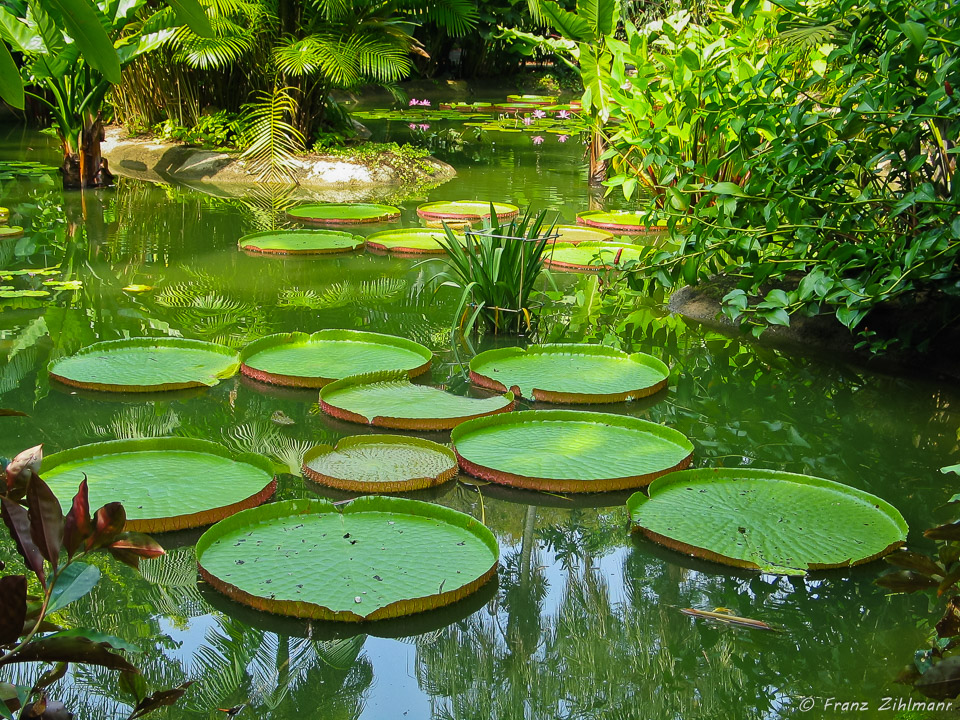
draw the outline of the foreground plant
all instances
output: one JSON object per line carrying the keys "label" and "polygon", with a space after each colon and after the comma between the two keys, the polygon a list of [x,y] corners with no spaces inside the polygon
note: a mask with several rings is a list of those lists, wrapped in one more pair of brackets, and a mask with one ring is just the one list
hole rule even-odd
{"label": "foreground plant", "polygon": [[101,578],[98,567],[83,561],[95,551],[105,550],[119,560],[136,568],[141,558],[157,557],[166,553],[153,539],[140,533],[124,531],[126,514],[120,502],[107,503],[91,516],[86,478],[81,483],[66,516],[58,499],[38,474],[43,450],[40,445],[22,452],[6,465],[4,494],[0,495],[0,513],[20,556],[39,586],[40,596],[30,595],[30,582],[26,573],[0,576],[0,668],[25,663],[53,663],[31,686],[0,680],[0,718],[51,718],[72,717],[61,703],[49,699],[47,689],[67,673],[70,663],[94,665],[120,671],[130,680],[124,685],[134,689],[136,704],[128,719],[138,718],[159,707],[174,703],[190,684],[147,695],[137,668],[119,651],[138,652],[138,648],[121,639],[89,628],[62,629],[48,619],[50,615],[89,593]]}

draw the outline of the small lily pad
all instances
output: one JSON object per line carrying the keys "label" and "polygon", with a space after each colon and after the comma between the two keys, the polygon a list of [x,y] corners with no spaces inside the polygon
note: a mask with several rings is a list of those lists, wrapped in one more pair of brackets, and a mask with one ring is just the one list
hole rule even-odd
{"label": "small lily pad", "polygon": [[457,473],[457,462],[453,451],[443,445],[419,438],[390,435],[366,435],[344,438],[335,446],[319,445],[305,453],[302,470],[305,476],[321,484],[348,491],[372,493],[420,490],[442,484],[452,478]]}
{"label": "small lily pad", "polygon": [[[490,201],[462,201],[442,201],[427,203],[418,207],[417,212],[420,217],[433,220],[446,219],[472,222],[490,217],[491,205]],[[511,204],[494,202],[492,207],[500,220],[519,215],[519,207]]]}
{"label": "small lily pad", "polygon": [[810,570],[841,568],[865,563],[889,553],[905,544],[908,528],[901,514],[892,506],[872,494],[823,478],[768,470],[737,468],[708,468],[672,473],[650,484],[649,497],[637,492],[626,502],[635,528],[655,541],[680,552],[734,566],[787,575],[801,575]]}
{"label": "small lily pad", "polygon": [[246,235],[239,240],[239,247],[246,251],[267,254],[291,255],[298,254],[325,254],[349,252],[362,248],[364,244],[364,238],[344,232],[322,230],[273,230]]}
{"label": "small lily pad", "polygon": [[5,223],[9,220],[10,212],[8,208],[4,207],[0,207],[0,223]]}
{"label": "small lily pad", "polygon": [[530,94],[516,94],[507,96],[508,103],[517,103],[541,105],[548,106],[553,105],[558,101],[558,96],[553,96]]}
{"label": "small lily pad", "polygon": [[367,247],[372,250],[397,254],[423,255],[428,254],[444,254],[444,248],[437,239],[446,239],[445,233],[441,230],[434,230],[419,228],[405,228],[403,229],[389,230],[372,234],[366,238]]}
{"label": "small lily pad", "polygon": [[332,225],[383,222],[397,219],[401,216],[399,208],[387,205],[363,203],[328,203],[303,205],[288,210],[287,214],[292,219],[301,222]]}
{"label": "small lily pad", "polygon": [[661,222],[653,226],[648,225],[642,218],[649,213],[645,211],[588,211],[577,214],[577,223],[584,225],[606,229],[619,234],[640,234],[665,232],[667,223]]}
{"label": "small lily pad", "polygon": [[398,617],[449,605],[473,593],[496,575],[500,550],[492,533],[475,518],[439,505],[396,497],[366,496],[339,507],[323,500],[288,500],[240,512],[213,526],[199,540],[195,549],[201,575],[211,585],[234,600],[268,612],[305,618],[352,622],[376,620]]}
{"label": "small lily pad", "polygon": [[411,430],[448,430],[469,419],[509,411],[514,406],[514,397],[512,393],[486,398],[472,398],[454,395],[438,388],[414,384],[401,374],[387,372],[352,376],[325,386],[320,392],[320,406],[325,413],[343,420],[389,428]]}
{"label": "small lily pad", "polygon": [[642,248],[628,243],[610,242],[601,243],[587,242],[572,244],[558,242],[544,252],[544,264],[551,269],[579,272],[588,272],[619,267],[626,262],[639,260]]}
{"label": "small lily pad", "polygon": [[18,226],[0,226],[0,240],[10,238],[16,238],[22,236],[24,233],[23,228]]}

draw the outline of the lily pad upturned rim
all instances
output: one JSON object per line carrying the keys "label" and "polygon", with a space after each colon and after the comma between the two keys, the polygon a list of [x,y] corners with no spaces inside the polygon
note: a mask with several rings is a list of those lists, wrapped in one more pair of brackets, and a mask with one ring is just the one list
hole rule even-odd
{"label": "lily pad upturned rim", "polygon": [[[352,492],[377,493],[390,493],[420,490],[441,485],[455,476],[458,470],[456,455],[449,447],[422,438],[383,434],[344,437],[336,445],[322,444],[315,446],[305,453],[302,464],[302,470],[305,477],[322,485]],[[434,476],[411,478],[388,482],[364,482],[323,474],[309,467],[309,462],[317,457],[357,446],[385,444],[412,446],[432,451],[449,459],[452,467]]]}
{"label": "lily pad upturned rim", "polygon": [[[417,207],[417,214],[422,218],[429,219],[462,221],[475,222],[490,217],[490,208],[491,202],[487,201],[461,200],[453,200],[449,201],[434,201],[423,204]],[[493,204],[498,220],[508,219],[519,215],[520,210],[518,206],[508,203],[494,201]],[[450,209],[442,210],[444,206],[454,206],[458,204],[478,206],[476,212],[466,210],[458,211]],[[499,208],[505,209],[502,213]]]}
{"label": "lily pad upturned rim", "polygon": [[[331,383],[322,388],[320,394],[320,407],[323,412],[338,419],[361,424],[400,430],[421,430],[442,431],[451,430],[463,423],[471,420],[505,413],[509,415],[516,405],[515,395],[509,391],[501,394],[507,404],[495,410],[453,417],[426,418],[395,417],[378,415],[371,418],[330,403],[330,397],[336,393],[353,386],[389,382],[405,383],[413,385],[404,374],[393,371],[386,371],[353,375]],[[445,391],[425,385],[440,392]]]}
{"label": "lily pad upturned rim", "polygon": [[[756,479],[805,485],[827,489],[872,506],[895,525],[900,534],[899,538],[880,550],[859,558],[850,557],[845,562],[829,563],[807,563],[806,570],[814,571],[845,568],[867,563],[884,556],[904,545],[909,529],[901,513],[888,502],[872,494],[838,482],[814,476],[771,470],[752,468],[700,468],[671,473],[653,482],[647,489],[649,496],[641,492],[634,493],[627,502],[632,532],[641,532],[655,542],[683,554],[708,560],[726,565],[777,574],[804,574],[804,569],[798,568],[793,572],[786,572],[784,568],[773,566],[763,567],[753,561],[731,557],[655,531],[641,525],[636,516],[642,507],[656,500],[658,494],[678,485],[685,487],[703,478],[718,480]],[[690,493],[694,499],[697,493]],[[746,517],[741,522],[748,523]],[[691,504],[691,513],[695,511]]]}
{"label": "lily pad upturned rim", "polygon": [[568,249],[573,250],[595,248],[599,250],[607,248],[611,249],[638,250],[642,247],[628,242],[614,241],[605,242],[585,241],[577,243],[556,242],[545,251],[543,257],[545,266],[551,269],[585,273],[594,273],[617,268],[616,264],[590,264],[570,262],[555,259],[554,251]]}
{"label": "lily pad upturned rim", "polygon": [[[96,342],[82,348],[72,355],[55,359],[48,364],[48,371],[51,377],[59,382],[69,386],[90,390],[113,392],[145,393],[163,391],[181,390],[200,387],[212,387],[220,381],[236,374],[240,366],[239,356],[237,352],[225,346],[205,341],[172,337],[139,337]],[[105,351],[155,347],[157,346],[202,350],[228,357],[233,361],[216,374],[213,382],[205,382],[201,380],[151,384],[153,385],[131,385],[119,383],[77,381],[56,373],[57,366],[65,361],[81,356]]]}
{"label": "lily pad upturned rim", "polygon": [[[266,457],[252,453],[237,453],[222,445],[208,440],[175,436],[170,437],[127,439],[94,443],[76,447],[45,456],[42,462],[41,477],[58,466],[69,462],[108,455],[154,451],[189,451],[208,454],[251,465],[265,472],[269,480],[262,490],[250,496],[226,505],[168,517],[147,519],[127,519],[124,530],[151,533],[167,532],[200,527],[212,524],[243,510],[261,505],[274,495],[277,484],[274,465]],[[136,498],[118,498],[128,505]]]}
{"label": "lily pad upturned rim", "polygon": [[668,384],[670,371],[667,365],[653,356],[641,352],[627,353],[602,345],[570,343],[551,344],[531,345],[526,348],[516,347],[495,348],[478,354],[469,361],[469,376],[472,382],[482,387],[499,391],[509,390],[518,396],[522,395],[521,389],[515,384],[508,388],[505,384],[481,372],[483,365],[508,357],[533,356],[540,354],[555,354],[594,355],[636,362],[658,371],[663,375],[663,379],[653,385],[642,388],[631,388],[623,392],[611,393],[566,392],[533,387],[532,399],[543,402],[580,404],[621,402],[650,396],[660,391]]}
{"label": "lily pad upturned rim", "polygon": [[[595,242],[600,243],[614,240],[616,237],[613,233],[606,229],[580,224],[569,225],[567,224],[554,225],[554,231],[559,233],[560,237],[551,242],[566,244],[579,244],[585,242]],[[577,239],[563,237],[564,231],[567,231],[574,235],[578,232],[591,235],[591,237]]]}
{"label": "lily pad upturned rim", "polygon": [[[678,430],[656,423],[625,415],[578,410],[552,410],[526,410],[479,418],[462,423],[451,431],[451,439],[461,470],[471,475],[494,483],[525,489],[555,492],[604,492],[616,490],[635,489],[649,484],[657,478],[688,467],[691,462],[694,448],[692,442]],[[688,453],[682,460],[671,467],[645,474],[595,480],[531,477],[492,468],[466,459],[457,448],[458,442],[471,433],[491,426],[517,424],[529,421],[545,421],[591,422],[628,428],[649,433],[676,444]]]}
{"label": "lily pad upturned rim", "polygon": [[21,237],[24,233],[23,227],[18,226],[0,226],[0,239],[9,239]]}
{"label": "lily pad upturned rim", "polygon": [[255,355],[268,349],[294,344],[328,341],[346,341],[376,343],[404,349],[422,357],[423,363],[405,372],[409,378],[418,376],[428,371],[432,365],[433,353],[425,346],[403,337],[367,331],[329,328],[312,333],[296,332],[272,334],[259,339],[245,346],[239,354],[241,374],[264,383],[289,387],[320,388],[343,378],[330,378],[318,376],[292,375],[271,372],[249,366],[247,362]]}
{"label": "lily pad upturned rim", "polygon": [[629,211],[610,211],[592,210],[578,213],[576,220],[578,224],[604,229],[623,234],[658,234],[666,231],[666,226],[651,226],[642,224],[638,221],[632,223],[628,222],[622,223],[611,221],[610,217],[621,217],[638,216],[634,213]]}
{"label": "lily pad upturned rim", "polygon": [[400,229],[386,230],[371,234],[366,239],[367,248],[372,251],[397,255],[443,255],[446,251],[439,243],[435,243],[435,248],[425,247],[417,247],[403,244],[405,239],[420,240],[430,240],[439,237],[447,238],[444,231],[430,228],[398,228]]}
{"label": "lily pad upturned rim", "polygon": [[[240,238],[237,245],[244,251],[261,255],[314,255],[348,253],[362,248],[365,242],[363,237],[340,231],[331,230],[293,229],[283,229],[251,233]],[[318,241],[328,237],[340,240],[350,240],[350,245],[325,247],[320,246],[306,249],[294,248],[266,248],[257,245],[256,241],[262,238],[284,236],[292,237],[295,235],[299,236],[310,235],[315,236]]]}
{"label": "lily pad upturned rim", "polygon": [[[372,495],[359,497],[343,505],[337,506],[327,500],[309,499],[286,500],[239,512],[215,524],[200,537],[195,547],[199,573],[210,585],[232,599],[260,610],[282,615],[311,619],[351,622],[373,621],[405,616],[450,605],[470,595],[496,576],[499,565],[499,545],[493,533],[475,518],[445,506],[398,497]],[[315,515],[326,512],[338,512],[342,514],[365,512],[391,512],[437,519],[468,531],[490,550],[494,559],[492,566],[483,574],[458,588],[442,590],[430,596],[397,600],[366,615],[347,611],[333,611],[319,604],[302,601],[279,600],[251,594],[212,574],[203,565],[204,555],[217,540],[234,531],[254,526],[263,521],[277,518]]]}
{"label": "lily pad upturned rim", "polygon": [[[307,203],[287,210],[287,216],[294,221],[319,225],[343,225],[384,222],[398,219],[401,214],[400,209],[394,206],[377,203]],[[360,218],[312,218],[303,214],[304,209],[311,208],[357,207],[360,206],[371,207],[371,215]]]}

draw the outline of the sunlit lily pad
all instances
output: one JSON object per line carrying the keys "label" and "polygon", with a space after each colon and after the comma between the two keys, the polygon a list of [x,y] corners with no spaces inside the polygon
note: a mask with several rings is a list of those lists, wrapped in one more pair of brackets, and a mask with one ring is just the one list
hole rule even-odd
{"label": "sunlit lily pad", "polygon": [[394,220],[400,217],[400,208],[380,204],[358,203],[326,203],[324,204],[312,204],[297,206],[287,211],[288,216],[293,220],[310,223],[331,225],[382,222]]}
{"label": "sunlit lily pad", "polygon": [[390,428],[412,430],[448,430],[469,419],[511,410],[514,404],[514,397],[512,393],[486,398],[473,398],[454,395],[438,388],[414,384],[404,377],[395,373],[373,373],[366,375],[352,376],[327,385],[320,392],[320,406],[325,413],[343,420]]}
{"label": "sunlit lily pad", "polygon": [[647,215],[647,211],[588,211],[577,214],[577,224],[606,229],[619,234],[641,234],[662,232],[666,230],[665,221],[653,226],[648,225],[643,218]]}
{"label": "sunlit lily pad", "polygon": [[530,94],[517,94],[513,95],[508,95],[506,100],[510,103],[520,103],[542,105],[552,105],[556,103],[558,99],[558,96],[553,96]]}
{"label": "sunlit lily pad", "polygon": [[175,437],[113,441],[77,447],[43,458],[42,474],[67,511],[82,479],[87,478],[91,508],[95,509],[107,503],[119,500],[123,502],[127,520],[126,529],[143,532],[161,532],[197,527],[214,523],[238,511],[261,504],[273,494],[276,485],[272,465],[266,457],[250,454],[238,454],[210,441]]}
{"label": "sunlit lily pad", "polygon": [[[487,201],[462,201],[442,201],[427,203],[419,206],[416,211],[420,217],[430,219],[445,219],[465,221],[475,221],[490,217],[491,209],[491,203]],[[513,217],[519,214],[519,209],[516,205],[493,202],[493,209],[499,220]]]}
{"label": "sunlit lily pad", "polygon": [[226,347],[208,342],[178,338],[163,337],[159,338],[133,338],[95,343],[70,356],[53,361],[49,367],[50,376],[64,384],[87,389],[120,392],[150,392],[216,385],[219,381],[235,374],[239,366],[239,359],[236,352]]}
{"label": "sunlit lily pad", "polygon": [[24,232],[22,227],[16,226],[0,226],[0,240],[8,238],[14,238],[22,236]]}
{"label": "sunlit lily pad", "polygon": [[0,287],[0,299],[34,298],[50,297],[50,292],[42,290],[11,289],[6,287]]}
{"label": "sunlit lily pad", "polygon": [[476,591],[496,574],[499,552],[495,536],[475,518],[439,505],[397,497],[366,496],[339,507],[322,500],[288,500],[237,513],[209,529],[198,541],[196,551],[201,574],[211,585],[233,599],[265,611],[298,617],[353,622],[398,617],[449,605]]}
{"label": "sunlit lily pad", "polygon": [[595,492],[642,487],[663,474],[689,466],[693,449],[689,440],[676,430],[654,423],[623,415],[565,410],[537,410],[516,412],[468,421],[455,428],[451,436],[461,469],[474,476],[493,482],[522,488],[560,492]]}
{"label": "sunlit lily pad", "polygon": [[618,242],[607,242],[603,243],[587,242],[572,244],[558,242],[544,252],[544,264],[551,269],[586,272],[619,267],[628,262],[640,260],[641,246]]}
{"label": "sunlit lily pad", "polygon": [[584,403],[619,402],[649,396],[666,386],[670,369],[660,360],[643,353],[630,354],[600,345],[572,344],[550,344],[522,348],[515,347],[495,349],[480,353],[470,361],[470,378],[478,385],[500,391],[509,389],[522,396],[545,402]]}
{"label": "sunlit lily pad", "polygon": [[634,528],[656,541],[684,553],[730,565],[795,576],[813,570],[847,567],[869,562],[905,544],[908,528],[901,514],[882,499],[852,487],[816,477],[767,470],[734,468],[714,469],[709,468],[673,473],[650,484],[649,497],[637,492],[627,502]]}
{"label": "sunlit lily pad", "polygon": [[4,207],[0,207],[0,223],[5,223],[9,220],[10,212],[8,208]]}
{"label": "sunlit lily pad", "polygon": [[407,339],[389,335],[362,331],[327,329],[311,334],[297,332],[276,334],[262,338],[245,347],[241,353],[241,373],[262,382],[293,387],[322,387],[333,381],[352,375],[381,371],[405,371],[410,378],[428,371],[432,360],[432,352],[422,345]]}
{"label": "sunlit lily pad", "polygon": [[553,231],[560,235],[556,242],[568,244],[577,244],[583,242],[592,242],[596,243],[603,242],[615,238],[613,234],[605,230],[597,228],[593,228],[581,225],[556,225]]}
{"label": "sunlit lily pad", "polygon": [[405,228],[403,229],[391,230],[375,233],[366,238],[367,247],[371,250],[399,254],[421,255],[426,254],[443,254],[444,250],[438,239],[445,239],[447,235],[441,230],[433,230],[418,228]]}
{"label": "sunlit lily pad", "polygon": [[457,473],[457,462],[454,453],[446,446],[419,438],[390,435],[366,435],[343,438],[336,446],[318,445],[305,454],[302,468],[305,476],[323,485],[354,492],[380,493],[419,490],[442,484],[452,478]]}
{"label": "sunlit lily pad", "polygon": [[245,251],[269,254],[324,254],[348,252],[364,247],[364,238],[344,232],[325,230],[273,230],[246,235],[239,240],[239,247]]}

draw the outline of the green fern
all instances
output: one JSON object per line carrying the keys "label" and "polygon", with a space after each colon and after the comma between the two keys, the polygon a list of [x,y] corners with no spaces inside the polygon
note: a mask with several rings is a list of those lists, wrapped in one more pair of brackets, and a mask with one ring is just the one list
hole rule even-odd
{"label": "green fern", "polygon": [[259,182],[288,183],[297,184],[295,173],[299,166],[294,155],[303,150],[305,141],[302,133],[293,126],[289,119],[296,115],[297,105],[288,88],[275,87],[272,91],[261,93],[256,102],[246,105],[243,117],[244,130],[243,134],[245,149],[240,157],[251,166]]}

